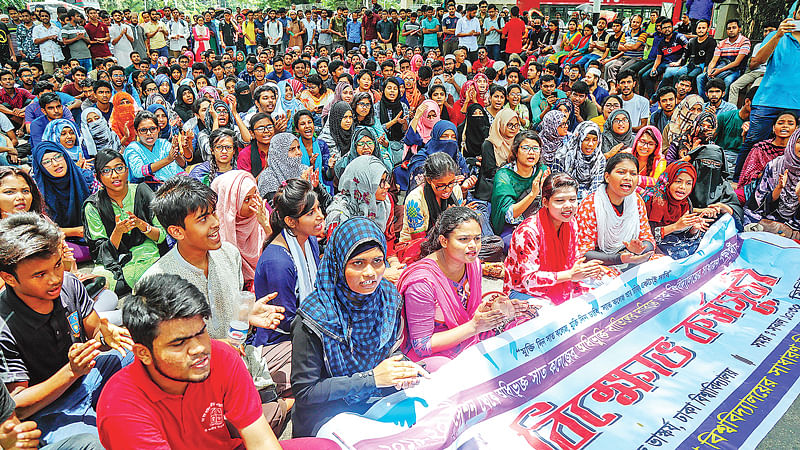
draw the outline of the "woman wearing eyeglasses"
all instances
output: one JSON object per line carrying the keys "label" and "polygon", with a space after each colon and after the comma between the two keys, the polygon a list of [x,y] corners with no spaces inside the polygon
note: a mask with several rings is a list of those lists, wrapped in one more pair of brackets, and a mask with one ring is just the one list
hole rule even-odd
{"label": "woman wearing eyeglasses", "polygon": [[237,160],[237,167],[241,170],[249,171],[257,179],[267,163],[267,156],[271,140],[274,135],[275,131],[274,121],[270,115],[266,113],[258,112],[250,119],[250,132],[252,138],[249,144],[240,151]]}
{"label": "woman wearing eyeglasses", "polygon": [[640,171],[637,191],[641,194],[644,189],[655,186],[656,182],[661,174],[665,171],[667,164],[662,152],[662,136],[658,129],[653,126],[649,125],[641,128],[634,139],[630,152],[638,159]]}
{"label": "woman wearing eyeglasses", "polygon": [[437,152],[428,157],[423,168],[425,182],[410,191],[406,198],[404,206],[403,224],[396,248],[396,252],[400,260],[407,263],[415,261],[419,256],[421,243],[425,240],[427,232],[433,227],[441,213],[449,207],[463,204],[463,199],[469,187],[469,180],[461,183],[456,179],[459,169],[458,165],[447,153]]}
{"label": "woman wearing eyeglasses", "polygon": [[166,233],[149,207],[154,196],[153,191],[145,184],[133,184],[128,182],[128,169],[121,154],[117,152],[100,150],[97,155],[95,162],[96,175],[102,186],[100,190],[88,197],[84,203],[82,216],[86,238],[94,262],[110,272],[111,276],[107,276],[108,287],[119,295],[129,292],[147,269],[159,259],[168,249],[165,242]]}
{"label": "woman wearing eyeglasses", "polygon": [[343,155],[336,163],[334,167],[334,172],[337,182],[342,179],[343,173],[350,163],[360,156],[367,155],[379,156],[379,146],[376,135],[373,129],[369,127],[359,126],[354,131],[349,152]]}
{"label": "woman wearing eyeglasses", "polygon": [[208,141],[211,153],[210,159],[194,166],[188,175],[198,180],[209,187],[214,179],[227,172],[237,169],[236,163],[238,154],[238,148],[235,141],[235,134],[232,130],[224,128],[219,128],[211,133]]}
{"label": "woman wearing eyeglasses", "polygon": [[509,159],[509,165],[498,170],[494,179],[494,187],[491,199],[492,204],[490,217],[494,232],[503,238],[507,248],[515,227],[525,219],[535,213],[541,205],[541,190],[542,182],[549,173],[549,169],[540,161],[541,149],[541,141],[537,134],[532,131],[519,132],[514,139]]}
{"label": "woman wearing eyeglasses", "polygon": [[[163,182],[182,172],[186,165],[182,136],[174,136],[172,143],[159,137],[160,130],[155,116],[148,111],[141,111],[136,116],[134,123],[138,139],[127,146],[124,155],[125,161],[129,169],[129,180],[133,182],[141,182],[145,180],[159,182]],[[192,148],[188,148],[189,154]]]}

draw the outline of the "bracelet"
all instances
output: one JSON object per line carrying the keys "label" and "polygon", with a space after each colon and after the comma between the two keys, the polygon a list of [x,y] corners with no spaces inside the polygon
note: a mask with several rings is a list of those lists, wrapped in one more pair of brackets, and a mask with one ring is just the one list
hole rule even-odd
{"label": "bracelet", "polygon": [[144,234],[148,234],[152,229],[152,226],[149,224],[147,224],[147,227],[145,231],[144,230]]}

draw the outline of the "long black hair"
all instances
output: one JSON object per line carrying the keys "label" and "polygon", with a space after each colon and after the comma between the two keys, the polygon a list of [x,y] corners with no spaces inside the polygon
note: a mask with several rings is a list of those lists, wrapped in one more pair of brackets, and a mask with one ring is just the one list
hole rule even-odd
{"label": "long black hair", "polygon": [[438,238],[442,236],[447,237],[460,225],[469,221],[474,221],[480,225],[479,217],[476,212],[468,207],[458,206],[454,206],[445,210],[439,217],[434,226],[427,235],[426,241],[421,244],[421,257],[424,257],[443,248]]}
{"label": "long black hair", "polygon": [[314,191],[313,185],[309,181],[301,179],[289,179],[283,186],[279,187],[272,200],[273,211],[270,216],[270,225],[273,232],[265,242],[264,248],[272,242],[286,228],[285,218],[289,217],[297,219],[312,211],[317,202],[317,195]]}

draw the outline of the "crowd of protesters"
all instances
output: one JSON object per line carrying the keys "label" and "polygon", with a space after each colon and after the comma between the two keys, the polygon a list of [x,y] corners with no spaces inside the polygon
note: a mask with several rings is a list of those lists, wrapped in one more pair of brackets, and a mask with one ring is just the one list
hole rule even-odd
{"label": "crowd of protesters", "polygon": [[[798,11],[793,6],[786,19],[746,36],[738,18],[713,29],[710,0],[694,0],[678,22],[660,15],[550,17],[486,3],[384,10],[374,2],[370,8],[209,9],[193,15],[168,7],[146,11],[60,10],[8,10],[0,18],[0,348],[4,363],[0,371],[0,445],[57,448],[339,448],[336,442],[314,437],[326,421],[340,412],[364,413],[384,395],[416,385],[474,343],[545,315],[629,269],[656,258],[684,258],[694,253],[708,228],[729,215],[739,230],[765,231],[800,240],[799,46]],[[483,293],[483,277],[503,279],[502,293]],[[291,420],[293,439],[278,440]]]}

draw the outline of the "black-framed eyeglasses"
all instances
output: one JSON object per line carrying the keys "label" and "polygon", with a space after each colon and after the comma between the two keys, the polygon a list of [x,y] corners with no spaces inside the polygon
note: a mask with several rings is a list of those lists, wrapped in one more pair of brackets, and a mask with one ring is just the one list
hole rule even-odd
{"label": "black-framed eyeglasses", "polygon": [[449,189],[452,189],[459,183],[455,180],[452,181],[448,183],[433,183],[433,187],[438,191],[441,191]]}
{"label": "black-framed eyeglasses", "polygon": [[117,165],[119,166],[111,167],[105,167],[100,170],[101,175],[105,176],[109,176],[112,172],[112,171],[120,175],[126,172],[128,168],[124,165]]}
{"label": "black-framed eyeglasses", "polygon": [[157,127],[148,127],[146,128],[139,128],[137,131],[141,134],[150,134],[155,133],[159,130],[158,129]]}

